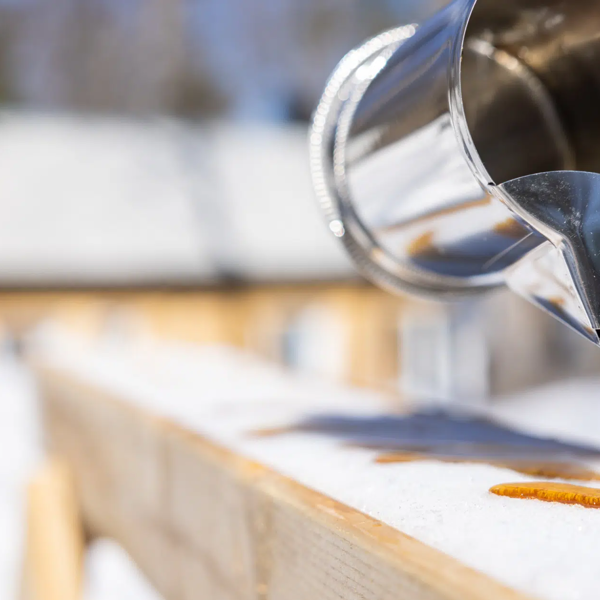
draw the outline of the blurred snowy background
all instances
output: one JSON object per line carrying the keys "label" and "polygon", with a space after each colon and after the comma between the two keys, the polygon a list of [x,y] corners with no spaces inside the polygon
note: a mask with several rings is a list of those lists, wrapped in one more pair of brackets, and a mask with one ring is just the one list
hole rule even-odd
{"label": "blurred snowy background", "polygon": [[0,286],[184,285],[227,280],[336,279],[352,274],[344,254],[327,234],[311,193],[306,152],[306,125],[330,72],[344,53],[374,33],[427,15],[440,0],[99,0],[0,0]]}
{"label": "blurred snowy background", "polygon": [[[235,281],[287,282],[346,280],[355,276],[343,252],[327,234],[311,193],[306,154],[306,125],[329,73],[345,52],[376,32],[426,16],[440,0],[51,0],[0,0],[0,290],[116,287],[199,286]],[[36,424],[35,385],[16,348],[12,331],[0,335],[0,434],[2,453],[0,468],[0,598],[17,598],[24,528],[24,485],[43,453]],[[153,599],[153,594],[124,554],[109,542],[100,541],[89,554],[86,599]]]}
{"label": "blurred snowy background", "polygon": [[36,109],[171,114],[193,117],[224,116],[238,119],[307,120],[326,79],[341,56],[354,45],[387,28],[423,18],[444,0],[183,0],[52,0],[1,0],[0,5],[0,88],[4,101]]}

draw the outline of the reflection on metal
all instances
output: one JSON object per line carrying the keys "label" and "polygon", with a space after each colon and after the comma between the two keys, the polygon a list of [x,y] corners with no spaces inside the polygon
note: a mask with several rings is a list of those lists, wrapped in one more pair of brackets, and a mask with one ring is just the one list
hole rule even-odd
{"label": "reflection on metal", "polygon": [[[595,0],[448,0],[441,10],[422,25],[409,25],[383,34],[346,56],[334,74],[316,111],[311,137],[311,163],[316,191],[327,214],[332,232],[343,241],[360,268],[372,279],[388,288],[439,297],[460,297],[506,284],[597,343],[600,321],[600,174],[600,85],[600,4]],[[558,296],[555,289],[564,262],[567,280]]]}
{"label": "reflection on metal", "polygon": [[506,273],[506,280],[509,287],[514,291],[561,321],[594,343],[600,344],[600,340],[596,331],[592,326],[591,320],[575,288],[574,281],[570,273],[562,252],[547,242],[508,269]]}
{"label": "reflection on metal", "polygon": [[524,218],[558,248],[567,266],[577,298],[579,298],[591,327],[595,330],[600,328],[600,174],[572,171],[547,173],[528,176],[509,182],[502,186],[502,190],[507,194],[507,202],[514,203],[513,209]]}

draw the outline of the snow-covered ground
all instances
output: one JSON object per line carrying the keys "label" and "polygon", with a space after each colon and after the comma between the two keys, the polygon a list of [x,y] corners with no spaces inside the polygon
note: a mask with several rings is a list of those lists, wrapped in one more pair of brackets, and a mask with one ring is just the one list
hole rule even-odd
{"label": "snow-covered ground", "polygon": [[251,280],[291,280],[347,278],[355,274],[341,246],[328,231],[313,192],[309,174],[306,126],[264,125],[197,124],[165,119],[131,120],[103,117],[86,117],[0,112],[0,281],[4,284],[85,284],[212,283],[226,275]]}
{"label": "snow-covered ground", "polygon": [[[39,433],[35,385],[30,372],[12,353],[8,347],[0,347],[0,570],[0,598],[8,600],[18,599],[26,523],[25,518],[26,482],[42,459],[41,441]],[[159,596],[154,591],[125,552],[109,540],[99,540],[91,546],[86,557],[86,571],[84,597],[88,600],[158,600]]]}
{"label": "snow-covered ground", "polygon": [[8,348],[1,348],[0,354],[0,532],[0,597],[9,599],[17,598],[24,536],[25,516],[25,488],[28,477],[36,466],[41,455],[36,420],[35,389],[31,376],[21,363],[12,356]]}

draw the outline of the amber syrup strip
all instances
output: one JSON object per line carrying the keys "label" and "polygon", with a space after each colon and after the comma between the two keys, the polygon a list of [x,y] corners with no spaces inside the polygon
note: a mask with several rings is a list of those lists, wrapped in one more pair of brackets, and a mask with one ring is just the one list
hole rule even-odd
{"label": "amber syrup strip", "polygon": [[491,488],[490,492],[496,495],[506,497],[520,499],[535,499],[546,502],[551,502],[572,505],[578,505],[587,508],[600,508],[600,489],[563,483],[541,482],[531,482],[527,483],[512,483],[496,485]]}

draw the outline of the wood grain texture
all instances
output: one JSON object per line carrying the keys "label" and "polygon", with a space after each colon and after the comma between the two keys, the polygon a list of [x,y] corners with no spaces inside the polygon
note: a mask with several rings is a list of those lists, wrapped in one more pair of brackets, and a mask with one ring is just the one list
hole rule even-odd
{"label": "wood grain texture", "polygon": [[68,459],[75,476],[85,524],[92,534],[112,537],[122,544],[167,600],[260,600],[305,600],[309,598],[355,600],[524,600],[524,596],[507,588],[393,528],[212,443],[194,433],[148,413],[96,385],[86,383],[75,376],[37,365],[45,416],[45,429],[49,450]]}
{"label": "wood grain texture", "polygon": [[66,463],[58,460],[49,460],[34,477],[28,487],[27,494],[27,530],[25,554],[22,570],[22,580],[21,595],[22,600],[81,600],[84,547],[84,534],[76,495],[71,473]]}

